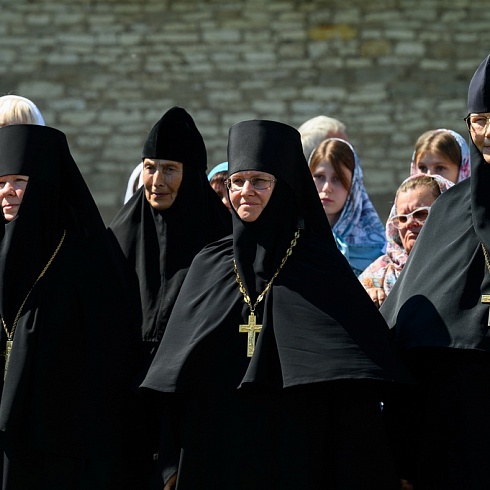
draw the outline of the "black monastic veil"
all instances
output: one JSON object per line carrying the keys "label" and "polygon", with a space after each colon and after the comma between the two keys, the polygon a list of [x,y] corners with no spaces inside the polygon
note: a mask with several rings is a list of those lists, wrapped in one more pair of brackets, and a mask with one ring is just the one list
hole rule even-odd
{"label": "black monastic veil", "polygon": [[142,158],[161,159],[176,161],[183,164],[183,178],[175,200],[166,211],[155,211],[147,201],[143,188],[139,189],[120,211],[108,228],[116,239],[115,245],[122,253],[122,260],[134,280],[135,296],[139,296],[139,304],[134,307],[140,310],[142,337],[151,352],[158,346],[182,283],[194,256],[206,245],[231,233],[231,219],[229,213],[209,184],[206,174],[207,155],[203,139],[190,115],[181,107],[175,107],[167,111],[151,130],[143,149]]}
{"label": "black monastic veil", "polygon": [[[162,436],[163,480],[176,471],[178,448],[182,449],[177,488],[234,489],[344,488],[395,489],[398,485],[380,421],[379,389],[407,379],[390,344],[387,326],[336,246],[301,149],[299,133],[289,126],[271,121],[245,121],[230,128],[228,151],[230,174],[240,171],[257,170],[273,174],[277,181],[267,206],[256,221],[245,224],[233,210],[233,235],[207,247],[196,257],[185,280],[154,361],[142,386],[165,394],[168,404],[172,399],[182,401],[187,410],[178,409],[183,420],[180,434],[175,435],[176,418],[171,416]],[[298,227],[301,233],[296,245],[263,301],[257,306],[257,320],[262,326],[252,359],[246,356],[247,335],[239,332],[239,324],[245,324],[250,311],[240,292],[233,269],[233,258],[253,303],[277,269]]]}
{"label": "black monastic veil", "polygon": [[[132,348],[135,341],[136,323],[126,306],[127,296],[107,238],[106,230],[94,201],[69,151],[65,135],[54,128],[30,125],[12,125],[0,129],[0,175],[19,174],[29,176],[27,188],[16,218],[10,222],[0,221],[0,314],[10,332],[16,315],[25,299],[13,337],[13,345],[0,403],[0,441],[2,448],[2,489],[36,488],[63,489],[95,489],[132,488],[131,436],[129,384],[136,367]],[[66,233],[59,251],[43,277],[31,288]],[[5,350],[6,332],[0,331],[1,350]]]}
{"label": "black monastic veil", "polygon": [[[142,355],[137,386],[145,375],[165,330],[168,320],[185,277],[193,259],[203,247],[231,233],[231,215],[210,185],[206,175],[207,154],[203,139],[192,118],[183,108],[173,107],[165,113],[150,131],[142,152],[142,158],[161,159],[180,162],[183,166],[182,180],[175,199],[169,208],[163,211],[154,210],[146,198],[144,188],[139,189],[120,211],[109,226],[109,233],[122,268],[126,272],[131,293],[131,307],[139,318]],[[160,416],[158,405],[145,396],[141,398],[138,419],[142,421],[144,426],[141,430],[144,447],[141,451],[146,482],[141,481],[140,488],[149,488],[153,465],[157,457]]]}

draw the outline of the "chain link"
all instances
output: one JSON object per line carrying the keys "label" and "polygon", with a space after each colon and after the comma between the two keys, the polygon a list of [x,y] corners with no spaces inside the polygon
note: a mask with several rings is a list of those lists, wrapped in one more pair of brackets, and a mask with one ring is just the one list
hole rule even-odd
{"label": "chain link", "polygon": [[285,264],[288,258],[292,253],[293,248],[296,246],[298,239],[300,235],[300,230],[298,229],[295,234],[286,253],[281,262],[277,270],[268,283],[265,288],[259,295],[253,306],[252,306],[250,298],[246,291],[243,283],[241,279],[237,267],[235,259],[234,262],[234,270],[236,277],[236,282],[238,283],[241,294],[242,293],[245,302],[249,307],[252,313],[255,311],[256,306],[260,303],[271,287],[273,282]]}
{"label": "chain link", "polygon": [[66,234],[66,230],[64,230],[62,237],[58,245],[53,254],[40,274],[27,294],[18,311],[13,322],[12,328],[10,332],[9,332],[6,324],[2,316],[1,320],[3,327],[9,341],[12,341],[13,337],[16,327],[24,306],[32,291],[38,282],[44,275],[53,261],[60,249],[64,241]]}

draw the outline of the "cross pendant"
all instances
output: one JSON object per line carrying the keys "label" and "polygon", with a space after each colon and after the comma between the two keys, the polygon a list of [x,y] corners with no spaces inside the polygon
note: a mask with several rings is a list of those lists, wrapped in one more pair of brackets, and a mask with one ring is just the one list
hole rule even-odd
{"label": "cross pendant", "polygon": [[10,355],[12,347],[13,341],[11,340],[7,340],[6,343],[6,349],[4,353],[5,359],[4,377],[4,381],[5,380],[8,367],[9,363]]}
{"label": "cross pendant", "polygon": [[247,357],[252,357],[255,349],[255,338],[256,334],[260,332],[263,326],[256,324],[256,318],[254,312],[252,311],[249,316],[248,320],[248,324],[239,325],[239,333],[248,333],[247,342]]}
{"label": "cross pendant", "polygon": [[490,295],[482,295],[481,300],[481,302],[485,304],[489,304],[489,313],[488,322],[488,326],[490,326]]}

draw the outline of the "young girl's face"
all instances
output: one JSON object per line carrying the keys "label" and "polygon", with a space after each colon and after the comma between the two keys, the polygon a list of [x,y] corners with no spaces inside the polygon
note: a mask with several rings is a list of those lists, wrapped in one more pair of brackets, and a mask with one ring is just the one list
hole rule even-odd
{"label": "young girl's face", "polygon": [[416,158],[416,164],[415,166],[418,171],[430,175],[439,175],[457,184],[459,173],[459,166],[452,161],[446,156],[440,153],[432,152],[429,151],[424,153]]}
{"label": "young girl's face", "polygon": [[[337,222],[347,199],[350,190],[344,187],[339,177],[334,170],[332,164],[325,160],[322,160],[313,173],[313,178],[324,209],[331,227]],[[349,183],[349,189],[352,180],[352,172],[344,167],[344,171]]]}

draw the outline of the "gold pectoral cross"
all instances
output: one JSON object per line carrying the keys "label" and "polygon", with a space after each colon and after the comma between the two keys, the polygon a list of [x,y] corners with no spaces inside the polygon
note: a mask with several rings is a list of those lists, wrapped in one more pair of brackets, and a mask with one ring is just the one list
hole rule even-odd
{"label": "gold pectoral cross", "polygon": [[488,326],[490,326],[490,295],[482,295],[481,300],[481,302],[485,304],[489,304],[489,311]]}
{"label": "gold pectoral cross", "polygon": [[248,320],[248,324],[239,325],[239,333],[248,333],[247,344],[247,357],[252,357],[254,353],[255,347],[255,338],[256,334],[260,332],[263,326],[256,324],[256,318],[254,312],[252,311],[249,316]]}
{"label": "gold pectoral cross", "polygon": [[6,349],[4,353],[3,354],[5,357],[4,380],[5,379],[9,363],[10,353],[11,353],[13,341],[11,340],[7,340],[6,343]]}

